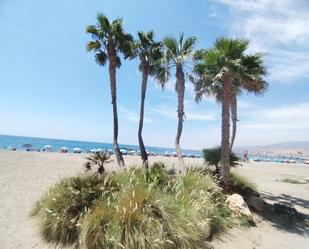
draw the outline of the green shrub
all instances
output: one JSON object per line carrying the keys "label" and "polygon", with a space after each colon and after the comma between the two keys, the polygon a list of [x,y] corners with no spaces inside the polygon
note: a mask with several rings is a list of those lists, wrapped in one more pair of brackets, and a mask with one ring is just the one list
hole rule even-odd
{"label": "green shrub", "polygon": [[249,227],[250,225],[250,224],[247,218],[245,217],[240,217],[239,220],[239,225],[243,227]]}
{"label": "green shrub", "polygon": [[[203,150],[203,157],[205,160],[205,162],[212,166],[215,166],[216,170],[215,172],[218,174],[219,172],[219,163],[221,160],[221,147],[216,147],[218,148],[204,149]],[[233,167],[238,165],[237,161],[241,160],[233,153],[230,153],[230,166],[232,166]]]}
{"label": "green shrub", "polygon": [[40,217],[39,221],[40,233],[44,240],[55,245],[68,246],[76,244],[78,242],[79,232],[79,223],[80,219],[93,205],[98,198],[107,198],[117,192],[118,188],[117,184],[107,177],[87,176],[82,176],[66,178],[62,180],[49,190],[35,205],[30,215]]}
{"label": "green shrub", "polygon": [[82,249],[117,248],[135,249],[142,248],[185,249],[190,248],[194,249],[201,248],[203,233],[200,225],[206,222],[211,225],[213,232],[218,232],[230,224],[230,214],[224,202],[225,197],[218,185],[210,175],[196,170],[190,170],[184,175],[169,175],[163,163],[155,163],[149,170],[149,181],[145,176],[145,170],[141,168],[133,168],[107,173],[101,176],[97,175],[67,178],[59,182],[44,195],[33,210],[32,215],[39,217],[42,238],[47,242],[64,247],[72,246]]}
{"label": "green shrub", "polygon": [[[120,195],[116,202],[112,203],[108,206],[104,200],[90,213],[84,217],[82,224],[82,230],[81,234],[82,248],[89,249],[114,248],[196,248],[200,242],[199,237],[200,232],[196,224],[197,220],[195,211],[182,209],[173,198],[163,195],[154,188],[150,188],[141,184],[131,188],[132,190],[128,189]],[[99,238],[94,241],[93,238]]]}
{"label": "green shrub", "polygon": [[87,171],[91,170],[94,167],[96,167],[96,173],[100,175],[103,175],[105,171],[105,169],[104,165],[112,162],[112,160],[110,160],[110,156],[112,156],[106,151],[99,151],[95,153],[90,155],[87,157],[86,158],[87,161],[85,162],[84,166],[86,170]]}

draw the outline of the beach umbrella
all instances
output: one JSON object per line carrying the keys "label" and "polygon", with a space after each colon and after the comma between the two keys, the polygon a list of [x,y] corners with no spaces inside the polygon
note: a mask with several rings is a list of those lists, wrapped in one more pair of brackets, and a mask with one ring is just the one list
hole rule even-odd
{"label": "beach umbrella", "polygon": [[44,150],[47,151],[51,152],[53,147],[50,145],[44,145]]}
{"label": "beach umbrella", "polygon": [[67,153],[68,152],[68,148],[66,147],[61,147],[60,150],[61,153]]}
{"label": "beach umbrella", "polygon": [[121,154],[126,155],[128,154],[128,151],[125,149],[120,149]]}
{"label": "beach umbrella", "polygon": [[73,152],[76,153],[81,153],[83,151],[79,148],[77,147],[73,149]]}

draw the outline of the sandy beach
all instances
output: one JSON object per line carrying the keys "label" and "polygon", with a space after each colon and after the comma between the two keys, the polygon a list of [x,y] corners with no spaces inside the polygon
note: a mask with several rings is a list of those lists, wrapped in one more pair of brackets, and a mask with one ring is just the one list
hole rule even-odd
{"label": "sandy beach", "polygon": [[[86,154],[71,154],[49,153],[25,152],[0,151],[0,181],[1,185],[0,194],[0,249],[35,248],[41,249],[49,248],[39,237],[33,220],[29,219],[29,213],[35,201],[53,184],[62,177],[74,175],[83,172],[82,166]],[[309,167],[304,165],[290,164],[260,163],[247,163],[235,170],[255,182],[265,198],[270,202],[275,201],[289,201],[300,212],[309,215],[309,184],[293,184],[280,181],[285,178],[290,178],[305,181],[309,179]],[[246,229],[240,228],[234,228],[213,241],[214,248],[231,249],[239,249],[257,248],[266,249],[271,248],[294,249],[303,249],[308,248],[309,240],[309,228],[303,228],[302,233],[281,228],[270,222],[257,217],[257,226]],[[159,156],[150,158],[150,162],[157,161],[164,161],[171,165],[176,164],[178,158],[170,158]],[[141,163],[139,157],[125,156],[126,165]],[[187,164],[201,164],[203,159],[186,159]],[[111,169],[116,166],[110,165]]]}

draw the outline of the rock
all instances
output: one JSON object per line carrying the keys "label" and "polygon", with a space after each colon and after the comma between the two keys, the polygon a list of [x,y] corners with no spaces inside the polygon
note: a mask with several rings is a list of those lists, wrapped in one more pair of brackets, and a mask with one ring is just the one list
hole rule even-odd
{"label": "rock", "polygon": [[253,221],[253,217],[246,202],[244,200],[242,196],[238,194],[233,194],[226,199],[226,203],[228,207],[232,212],[235,216],[239,217],[243,217],[247,218],[248,221]]}
{"label": "rock", "polygon": [[199,228],[201,229],[202,233],[202,240],[206,240],[210,237],[211,231],[211,226],[209,222],[204,222],[199,224]]}
{"label": "rock", "polygon": [[260,212],[264,210],[265,204],[265,203],[262,199],[262,198],[258,196],[252,195],[253,196],[249,196],[246,200],[246,202],[250,208],[254,208],[253,209]]}

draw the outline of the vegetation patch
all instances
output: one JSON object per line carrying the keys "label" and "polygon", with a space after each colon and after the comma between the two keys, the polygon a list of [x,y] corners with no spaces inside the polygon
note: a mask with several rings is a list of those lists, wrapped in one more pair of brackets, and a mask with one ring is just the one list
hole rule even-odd
{"label": "vegetation patch", "polygon": [[280,181],[283,182],[294,184],[306,184],[306,182],[295,179],[287,178],[285,178]]}
{"label": "vegetation patch", "polygon": [[[204,149],[203,150],[203,157],[205,161],[208,165],[215,166],[215,173],[218,174],[219,174],[219,163],[221,160],[221,147],[216,147],[218,148]],[[240,164],[237,162],[240,160],[235,154],[231,152],[230,155],[230,166],[233,167],[234,167]]]}
{"label": "vegetation patch", "polygon": [[230,213],[225,204],[225,196],[212,177],[204,171],[190,170],[184,175],[169,174],[165,169],[165,165],[161,163],[156,163],[146,171],[141,168],[134,168],[126,169],[116,172],[104,172],[104,174],[85,175],[63,179],[49,190],[36,204],[31,214],[38,218],[41,236],[46,241],[52,244],[64,247],[71,247],[88,249],[111,248],[188,248],[200,248],[204,239],[204,224],[208,224],[212,233],[220,232],[232,223]]}
{"label": "vegetation patch", "polygon": [[234,191],[235,191],[242,194],[242,195],[246,195],[247,192],[257,192],[257,186],[251,181],[247,178],[238,174],[234,171],[233,170],[230,174],[231,185]]}
{"label": "vegetation patch", "polygon": [[250,227],[250,223],[246,217],[240,217],[239,220],[239,225],[243,227]]}

